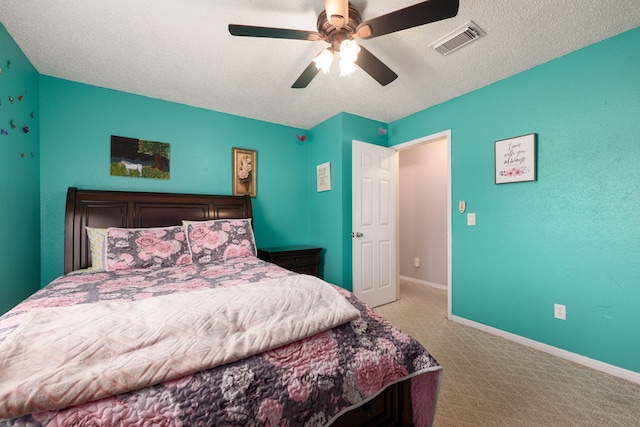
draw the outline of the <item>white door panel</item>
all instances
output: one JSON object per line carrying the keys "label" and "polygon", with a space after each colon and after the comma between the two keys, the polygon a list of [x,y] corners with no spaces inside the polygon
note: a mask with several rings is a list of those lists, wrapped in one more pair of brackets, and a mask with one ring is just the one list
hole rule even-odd
{"label": "white door panel", "polygon": [[396,205],[396,191],[395,150],[388,148],[357,141],[353,141],[352,181],[353,185],[352,241],[353,255],[353,290],[358,297],[373,307],[395,301],[396,297],[396,225],[395,221]]}

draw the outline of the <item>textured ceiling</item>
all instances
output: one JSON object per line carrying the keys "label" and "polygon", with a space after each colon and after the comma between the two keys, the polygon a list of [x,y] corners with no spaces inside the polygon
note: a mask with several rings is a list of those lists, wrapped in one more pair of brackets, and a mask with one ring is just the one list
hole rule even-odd
{"label": "textured ceiling", "polygon": [[[46,75],[233,114],[307,129],[340,112],[347,112],[384,122],[390,122],[640,25],[640,4],[638,0],[461,0],[458,16],[450,19],[360,42],[400,76],[384,88],[360,69],[350,77],[340,77],[335,66],[329,74],[318,74],[306,89],[291,89],[292,84],[318,52],[327,46],[324,42],[236,37],[229,35],[228,23],[316,30],[316,21],[325,4],[322,0],[49,0],[1,0],[0,20],[38,71]],[[486,32],[486,36],[447,56],[435,52],[429,45],[471,19]],[[352,0],[352,4],[367,20],[413,4],[419,0]]]}

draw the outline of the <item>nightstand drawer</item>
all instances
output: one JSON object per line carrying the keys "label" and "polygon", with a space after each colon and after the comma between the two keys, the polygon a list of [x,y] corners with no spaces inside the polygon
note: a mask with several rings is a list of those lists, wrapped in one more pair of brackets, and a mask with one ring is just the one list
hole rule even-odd
{"label": "nightstand drawer", "polygon": [[317,254],[286,255],[271,254],[271,262],[279,265],[285,267],[305,265],[315,265],[317,261]]}
{"label": "nightstand drawer", "polygon": [[310,246],[293,246],[289,247],[265,248],[258,248],[258,256],[259,258],[298,273],[319,276],[318,268],[319,264],[319,254],[322,248]]}

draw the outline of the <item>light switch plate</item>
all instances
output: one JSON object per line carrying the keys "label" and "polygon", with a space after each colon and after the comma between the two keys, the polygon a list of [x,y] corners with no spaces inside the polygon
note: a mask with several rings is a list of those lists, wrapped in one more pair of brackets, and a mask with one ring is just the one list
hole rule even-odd
{"label": "light switch plate", "polygon": [[468,213],[467,216],[467,225],[471,226],[475,226],[476,224],[476,214],[474,213]]}

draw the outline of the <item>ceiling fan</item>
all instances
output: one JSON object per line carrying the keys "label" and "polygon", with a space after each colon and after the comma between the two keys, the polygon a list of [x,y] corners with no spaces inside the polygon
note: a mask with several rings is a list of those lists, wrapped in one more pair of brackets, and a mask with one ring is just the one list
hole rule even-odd
{"label": "ceiling fan", "polygon": [[397,74],[364,47],[355,43],[355,39],[369,39],[456,16],[459,8],[459,0],[428,0],[363,22],[360,13],[345,0],[325,0],[325,9],[319,16],[317,22],[317,31],[311,31],[254,26],[230,24],[228,29],[233,36],[259,37],[315,41],[322,40],[329,43],[329,47],[318,54],[294,83],[291,88],[305,88],[322,68],[326,73],[336,52],[340,55],[341,75],[348,74],[354,70],[354,63],[366,72],[384,87],[397,78]]}

